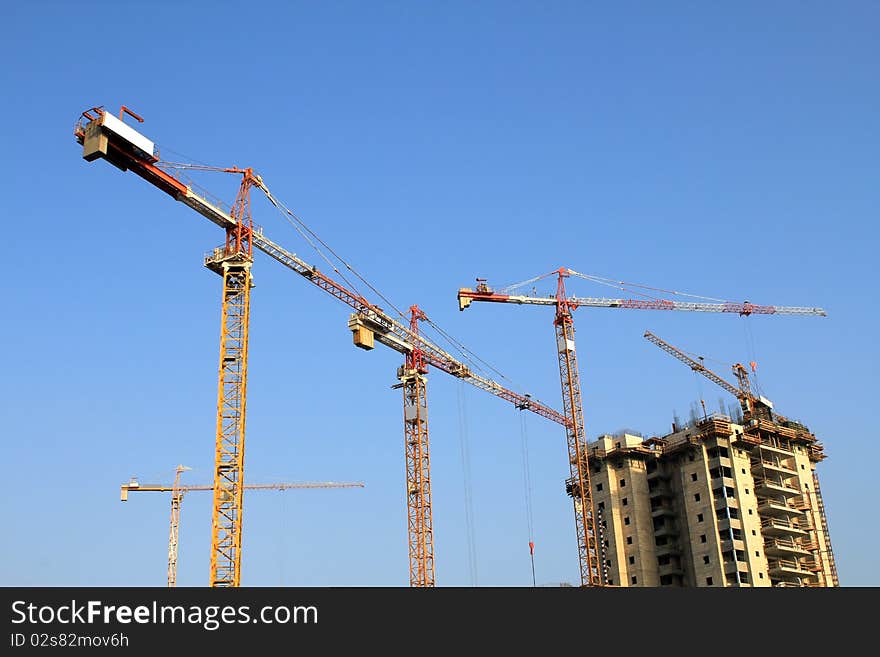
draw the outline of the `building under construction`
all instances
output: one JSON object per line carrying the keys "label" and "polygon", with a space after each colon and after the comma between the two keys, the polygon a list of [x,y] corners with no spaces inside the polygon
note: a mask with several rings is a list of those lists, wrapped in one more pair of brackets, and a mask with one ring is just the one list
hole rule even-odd
{"label": "building under construction", "polygon": [[743,586],[839,586],[815,464],[824,459],[823,447],[806,427],[790,420],[755,418],[739,421],[714,413],[663,436],[645,439],[631,434],[605,435],[588,445],[593,495],[599,527],[605,583],[616,586]]}

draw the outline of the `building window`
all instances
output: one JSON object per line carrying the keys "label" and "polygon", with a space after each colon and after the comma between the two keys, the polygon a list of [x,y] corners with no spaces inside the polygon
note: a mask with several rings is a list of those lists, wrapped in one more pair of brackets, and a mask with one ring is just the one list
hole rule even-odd
{"label": "building window", "polygon": [[748,509],[748,511],[749,515],[753,515],[753,511],[752,509]]}
{"label": "building window", "polygon": [[698,476],[696,473],[692,473],[691,475],[691,479],[692,481],[696,481],[698,480]]}
{"label": "building window", "polygon": [[745,489],[745,494],[749,494],[750,492],[748,488]]}
{"label": "building window", "polygon": [[758,573],[760,579],[763,579],[764,577],[763,573],[758,572],[760,573]]}
{"label": "building window", "polygon": [[755,536],[756,536],[756,530],[753,529],[752,531],[752,535]]}
{"label": "building window", "polygon": [[621,479],[620,482],[620,487],[625,487],[626,485],[626,481],[625,479]]}
{"label": "building window", "polygon": [[665,575],[660,577],[660,584],[663,585],[671,585],[672,583],[672,576],[670,575]]}
{"label": "building window", "polygon": [[702,543],[706,543],[707,541],[706,535],[704,534],[702,535],[700,535],[700,542]]}
{"label": "building window", "polygon": [[627,498],[622,498],[621,504],[623,505],[621,506],[626,506],[628,505],[628,501]]}
{"label": "building window", "polygon": [[599,510],[604,510],[605,507],[604,502],[599,502],[598,507]]}
{"label": "building window", "polygon": [[627,517],[624,517],[624,523],[625,525],[629,525],[630,524],[630,520],[629,516],[625,516]]}
{"label": "building window", "polygon": [[666,545],[668,541],[667,537],[663,536],[664,537],[657,537],[655,540],[655,545],[659,546]]}
{"label": "building window", "polygon": [[632,584],[636,584],[637,582],[637,578],[636,576],[632,576],[631,581]]}
{"label": "building window", "polygon": [[610,567],[612,566],[612,560],[608,559],[610,560],[606,560],[606,564]]}
{"label": "building window", "polygon": [[705,564],[709,564],[710,562],[710,558],[708,555],[704,555],[706,556],[703,556],[703,563]]}
{"label": "building window", "polygon": [[635,558],[634,556],[630,556],[629,559],[629,564],[632,565],[635,563]]}
{"label": "building window", "polygon": [[707,586],[712,586],[713,584],[713,579],[712,577],[708,577],[707,576],[706,581]]}
{"label": "building window", "polygon": [[701,497],[699,493],[696,493],[694,496],[694,500],[697,502],[701,501]]}
{"label": "building window", "polygon": [[756,551],[755,554],[756,557],[759,557],[760,555],[759,551]]}
{"label": "building window", "polygon": [[746,474],[746,472],[745,468],[742,468],[741,470],[742,474]]}
{"label": "building window", "polygon": [[[733,487],[725,487],[725,489],[727,497],[734,498],[735,496],[735,491]],[[748,489],[746,489],[746,493],[748,493]]]}
{"label": "building window", "polygon": [[607,581],[607,582],[609,585],[613,585],[614,583],[613,579],[609,578]]}
{"label": "building window", "polygon": [[603,489],[603,485],[602,483],[598,483],[596,486],[596,490],[598,491],[602,491]]}
{"label": "building window", "polygon": [[697,515],[697,520],[698,522],[702,522],[704,521],[704,517],[702,513]]}
{"label": "building window", "polygon": [[632,543],[632,538],[633,537],[630,536],[626,537],[626,543],[629,545],[633,544]]}
{"label": "building window", "polygon": [[669,555],[664,555],[657,558],[658,562],[658,565],[664,565],[669,564],[671,559]]}
{"label": "building window", "polygon": [[744,584],[748,584],[749,580],[748,573],[744,572],[739,572],[740,582]]}
{"label": "building window", "polygon": [[805,467],[802,463],[800,466],[800,467],[802,470],[806,468]]}

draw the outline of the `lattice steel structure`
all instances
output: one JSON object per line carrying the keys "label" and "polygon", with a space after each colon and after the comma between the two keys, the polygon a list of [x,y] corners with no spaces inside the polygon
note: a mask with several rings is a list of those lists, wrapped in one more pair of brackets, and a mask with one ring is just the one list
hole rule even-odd
{"label": "lattice steel structure", "polygon": [[236,587],[240,585],[241,569],[242,528],[248,351],[252,255],[252,226],[249,197],[250,187],[257,183],[251,169],[246,169],[232,213],[237,222],[226,230],[226,244],[206,259],[205,265],[223,277],[219,373],[214,472],[214,490],[212,513],[212,540],[209,583],[213,587]]}
{"label": "lattice steel structure", "polygon": [[[406,354],[405,364],[398,372],[404,394],[404,424],[408,526],[410,587],[433,587],[435,583],[434,562],[434,547],[428,426],[428,413],[426,383],[427,366],[421,349],[415,349]],[[410,307],[411,317],[410,330],[418,336],[418,322],[426,316],[416,305]]]}
{"label": "lattice steel structure", "polygon": [[[94,107],[83,113],[74,128],[75,139],[83,146],[83,158],[89,161],[103,159],[123,170],[129,170],[225,230],[227,237],[225,246],[206,259],[206,265],[224,276],[224,306],[222,344],[239,345],[238,352],[242,357],[234,369],[224,370],[226,354],[221,354],[220,391],[218,395],[217,461],[214,520],[215,535],[212,544],[211,584],[218,586],[236,586],[239,580],[241,497],[244,433],[244,396],[246,380],[248,286],[252,247],[258,249],[353,309],[349,322],[356,346],[372,350],[376,341],[408,357],[417,351],[423,367],[432,366],[525,410],[565,426],[570,422],[564,415],[528,395],[518,393],[472,371],[470,367],[354,291],[339,283],[267,237],[261,228],[254,230],[250,215],[248,190],[253,186],[260,187],[270,202],[284,214],[293,214],[273,197],[260,178],[249,169],[211,167],[203,165],[161,161],[153,142],[102,108]],[[244,174],[241,191],[232,211],[227,212],[220,203],[196,191],[177,174],[176,170],[215,171]],[[416,580],[433,583],[433,539],[429,513],[419,525],[426,538],[414,541],[427,547],[418,554],[416,571],[425,573]],[[419,508],[430,510],[429,476],[419,480],[429,486],[420,493]],[[420,464],[427,475],[427,423],[420,425],[424,430]],[[427,400],[423,377],[418,392],[422,401]],[[224,398],[229,400],[228,408],[224,408]]]}
{"label": "lattice steel structure", "polygon": [[573,500],[576,533],[581,581],[583,585],[600,586],[603,582],[599,565],[598,541],[586,444],[579,372],[574,339],[574,326],[570,311],[564,301],[564,285],[561,277],[559,283],[561,303],[554,322],[556,329],[558,358],[562,392],[563,411],[570,422],[566,428],[570,475],[567,489]]}
{"label": "lattice steel structure", "polygon": [[[180,485],[180,474],[190,468],[183,466],[178,466],[173,486],[158,484],[141,484],[135,479],[121,486],[121,501],[127,501],[129,492],[172,492],[171,519],[170,523],[171,527],[168,550],[168,562],[167,579],[168,587],[176,587],[177,574],[180,514],[183,500],[186,493],[193,491],[214,491],[214,485]],[[247,484],[240,487],[247,490],[270,490],[285,491],[293,489],[363,488],[364,484],[360,482],[290,482],[264,484]]]}
{"label": "lattice steel structure", "polygon": [[[702,303],[672,301],[664,299],[639,299],[567,297],[563,280],[572,275],[590,280],[601,280],[564,267],[495,292],[486,283],[486,279],[478,278],[476,289],[460,288],[458,294],[459,310],[465,310],[473,301],[549,306],[555,307],[554,323],[557,342],[558,362],[561,380],[570,473],[570,477],[566,482],[566,492],[573,497],[581,582],[582,586],[604,586],[604,579],[593,505],[593,493],[590,483],[589,463],[586,451],[581,392],[575,347],[572,312],[579,307],[599,307],[644,310],[673,310],[678,311],[734,313],[743,316],[754,314],[774,315],[779,314],[822,316],[827,314],[820,308],[754,305],[748,302]],[[508,294],[515,288],[547,278],[557,276],[557,291],[555,296],[534,296]],[[680,359],[682,354],[662,341],[654,342]],[[701,373],[725,384],[729,385],[705,368],[700,368]]]}

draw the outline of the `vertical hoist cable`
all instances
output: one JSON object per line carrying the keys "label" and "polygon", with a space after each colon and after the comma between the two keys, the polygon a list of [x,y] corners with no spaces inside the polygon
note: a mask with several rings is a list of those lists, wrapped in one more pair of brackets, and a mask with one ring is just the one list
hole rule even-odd
{"label": "vertical hoist cable", "polygon": [[470,463],[470,454],[466,416],[464,381],[459,381],[458,391],[459,437],[463,479],[465,516],[466,535],[470,581],[473,587],[478,586],[478,575],[472,492],[472,481]]}
{"label": "vertical hoist cable", "polygon": [[536,586],[534,551],[534,531],[530,471],[528,445],[528,438],[525,413],[520,413],[521,445],[523,472],[524,497],[526,514],[528,541],[530,555],[533,586]]}

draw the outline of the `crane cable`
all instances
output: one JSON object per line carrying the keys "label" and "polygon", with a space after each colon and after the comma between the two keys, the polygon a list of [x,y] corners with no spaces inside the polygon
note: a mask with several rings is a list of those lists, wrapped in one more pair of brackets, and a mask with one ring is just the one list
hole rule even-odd
{"label": "crane cable", "polygon": [[620,289],[635,294],[656,300],[658,298],[651,295],[630,290],[627,286],[635,287],[662,293],[693,298],[719,302],[724,302],[725,300],[707,296],[687,293],[649,286],[641,284],[622,281],[618,281],[609,278],[592,275],[584,274],[568,269],[568,273],[583,279]]}
{"label": "crane cable", "polygon": [[271,203],[278,209],[285,218],[328,263],[333,269],[359,296],[363,297],[354,285],[348,281],[342,273],[319,248],[310,237],[319,243],[348,270],[386,303],[402,318],[406,319],[405,314],[394,304],[367,280],[350,264],[336,252],[322,239],[296,214],[269,192],[268,188],[263,185],[262,189]]}
{"label": "crane cable", "polygon": [[[696,369],[692,369],[693,374],[695,379],[698,394],[698,398],[700,402],[702,408],[703,414],[703,419],[707,419],[707,415],[706,411],[705,402],[703,395],[702,386],[702,378],[700,374]],[[703,360],[704,360],[702,356],[697,356],[701,366],[703,365]]]}
{"label": "crane cable", "polygon": [[532,578],[532,585],[536,587],[534,549],[535,545],[534,540],[534,530],[532,500],[532,492],[529,461],[528,440],[526,417],[524,413],[520,413],[521,448],[523,469],[523,485],[527,527],[528,543],[530,555]]}
{"label": "crane cable", "polygon": [[426,315],[425,320],[432,328],[455,348],[460,352],[464,359],[471,363],[478,370],[482,370],[476,362],[484,364],[490,370],[514,387],[521,387],[507,377],[490,363],[478,356],[462,343],[442,329]]}
{"label": "crane cable", "polygon": [[[393,308],[403,318],[403,313],[392,304],[355,271],[348,263],[337,254],[292,211],[274,197],[262,181],[260,176],[258,185],[271,203],[294,228],[325,261],[336,274],[359,296],[363,299],[363,296],[354,284],[348,280],[330,259],[315,243],[312,238],[321,243],[327,250]],[[216,167],[199,162],[194,164],[163,161],[159,163],[160,168],[170,168],[194,171],[204,170],[213,171],[224,171],[223,167]],[[197,188],[201,194],[214,200],[218,200],[206,190],[187,177],[178,173],[178,177],[185,178],[189,186]],[[163,150],[168,150],[187,159],[191,159],[181,153],[163,147]]]}
{"label": "crane cable", "polygon": [[279,491],[279,495],[281,502],[281,521],[279,524],[279,543],[278,547],[279,563],[279,586],[285,586],[286,564],[286,539],[288,523],[287,521],[286,498],[287,496],[283,494],[283,491]]}
{"label": "crane cable", "polygon": [[749,365],[752,372],[751,380],[755,391],[759,396],[763,394],[758,379],[757,366],[756,343],[748,315],[742,317],[743,322],[744,334],[746,345],[749,355],[750,361]]}
{"label": "crane cable", "polygon": [[[403,319],[408,320],[407,316],[386,296],[382,293],[365,278],[349,263],[337,253],[306,224],[303,219],[291,210],[271,193],[263,183],[261,188],[270,202],[278,211],[343,280],[349,286],[362,298],[364,297],[358,290],[333,263],[330,259],[318,246],[315,241],[321,245],[348,270],[368,287]],[[426,317],[427,323],[457,349],[468,362],[478,371],[485,372],[477,363],[478,360],[503,379],[514,385],[505,375],[489,363],[482,359],[456,339],[442,329],[434,322]]]}
{"label": "crane cable", "polygon": [[[364,279],[356,272],[312,231],[295,214],[274,198],[267,188],[262,187],[267,197],[280,213],[300,235],[330,267],[359,297],[364,298],[355,284],[350,281],[345,276],[333,262],[315,242],[312,237],[319,242],[338,260],[363,281]],[[403,318],[403,313],[368,284],[369,287],[388,303]]]}
{"label": "crane cable", "polygon": [[464,382],[459,380],[458,393],[459,439],[463,478],[466,536],[468,559],[470,582],[472,587],[478,586],[477,552],[475,534],[470,457],[466,412]]}
{"label": "crane cable", "polygon": [[506,294],[526,285],[549,277],[557,273],[557,271],[553,271],[546,274],[543,274],[521,282],[512,284],[499,289],[498,293]]}
{"label": "crane cable", "polygon": [[[329,266],[361,299],[366,300],[355,284],[351,282],[318,245],[319,244],[384,302],[397,313],[400,318],[408,320],[405,313],[355,269],[306,224],[304,220],[295,213],[285,204],[273,195],[259,176],[258,185],[269,201],[285,219]],[[464,359],[468,361],[474,370],[485,373],[479,362],[510,384],[515,385],[510,379],[489,363],[481,358],[426,317],[429,325],[433,328],[461,353]],[[163,166],[185,170],[223,170],[223,168],[209,165],[169,148],[163,146],[163,150],[168,150],[196,164],[190,165],[173,162],[161,162]],[[212,196],[207,191],[203,189],[205,196]],[[191,186],[199,186],[188,180]]]}

